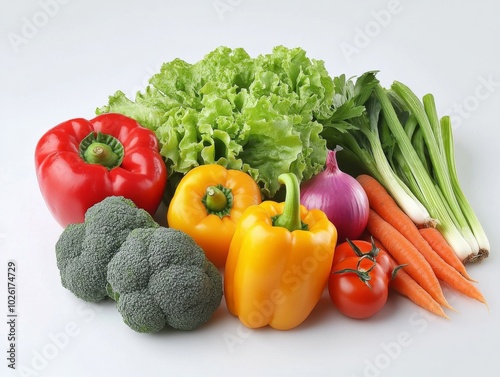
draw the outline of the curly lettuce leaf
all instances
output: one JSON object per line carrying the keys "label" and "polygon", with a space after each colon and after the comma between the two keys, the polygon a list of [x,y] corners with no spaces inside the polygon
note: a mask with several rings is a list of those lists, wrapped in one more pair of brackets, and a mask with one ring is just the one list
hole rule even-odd
{"label": "curly lettuce leaf", "polygon": [[309,59],[301,48],[290,49],[282,46],[275,47],[272,53],[251,58],[243,48],[232,49],[222,46],[209,53],[201,60],[193,64],[177,59],[163,64],[159,72],[151,77],[149,85],[131,101],[120,91],[109,97],[107,105],[97,109],[97,113],[118,112],[136,119],[139,123],[155,132],[161,144],[161,153],[167,164],[170,176],[184,174],[198,165],[216,163],[231,169],[238,169],[249,173],[259,184],[265,197],[272,198],[280,188],[277,178],[281,173],[294,172],[300,180],[308,179],[323,169],[326,158],[326,142],[321,136],[323,128],[320,121],[331,117],[334,91],[334,83],[325,68],[323,62]]}

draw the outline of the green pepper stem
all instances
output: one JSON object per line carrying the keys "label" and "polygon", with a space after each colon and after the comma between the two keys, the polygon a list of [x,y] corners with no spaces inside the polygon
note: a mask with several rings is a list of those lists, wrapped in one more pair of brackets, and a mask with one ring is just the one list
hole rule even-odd
{"label": "green pepper stem", "polygon": [[291,231],[302,229],[304,228],[300,215],[300,189],[298,180],[295,174],[291,173],[283,173],[278,178],[279,183],[285,184],[286,192],[285,203],[283,213],[274,218],[273,225],[283,227]]}
{"label": "green pepper stem", "polygon": [[219,184],[220,185],[214,186],[207,186],[204,197],[202,199],[203,204],[204,204],[208,214],[213,214],[218,216],[221,218],[228,215],[229,217],[233,202],[232,190]]}
{"label": "green pepper stem", "polygon": [[206,190],[206,205],[209,210],[214,211],[220,211],[226,207],[227,203],[227,198],[225,194],[224,194],[222,190],[215,186],[209,186]]}
{"label": "green pepper stem", "polygon": [[103,143],[96,143],[91,144],[86,150],[84,154],[84,158],[87,163],[94,164],[100,164],[106,167],[111,167],[115,164],[118,159],[118,155],[113,151],[111,147]]}
{"label": "green pepper stem", "polygon": [[98,132],[97,135],[92,131],[88,136],[83,139],[80,144],[80,157],[86,162],[90,164],[99,164],[109,169],[111,169],[120,165],[123,159],[124,151],[123,145],[113,136]]}

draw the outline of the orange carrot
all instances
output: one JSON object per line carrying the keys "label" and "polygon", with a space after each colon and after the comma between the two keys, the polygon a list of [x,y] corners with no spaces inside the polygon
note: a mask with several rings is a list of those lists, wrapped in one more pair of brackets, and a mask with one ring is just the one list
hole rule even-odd
{"label": "orange carrot", "polygon": [[[449,319],[437,301],[432,298],[429,293],[422,288],[403,268],[400,268],[390,283],[390,287],[400,294],[406,297],[416,304],[432,313],[444,318]],[[385,250],[381,242],[367,232],[364,232],[361,238],[369,242],[373,241],[376,247]],[[389,254],[393,268],[397,267],[397,262]]]}
{"label": "orange carrot", "polygon": [[456,254],[443,236],[441,232],[435,228],[422,228],[418,230],[422,236],[436,253],[444,260],[454,268],[462,275],[469,280],[474,281],[468,274],[465,266]]}
{"label": "orange carrot", "polygon": [[[400,208],[381,184],[376,180],[370,176],[366,175],[358,176],[358,180],[367,194],[371,210],[373,211],[390,225],[413,245],[416,250],[422,255],[431,267],[438,279],[447,283],[453,288],[462,293],[481,302],[486,304],[485,299],[476,286],[466,279],[454,268],[446,262],[436,252],[423,237],[417,227],[412,221]],[[376,237],[386,246],[385,242],[368,229]]]}
{"label": "orange carrot", "polygon": [[412,278],[402,269],[398,270],[394,278],[389,285],[397,292],[405,296],[413,302],[423,308],[437,315],[447,319],[450,319],[445,313],[440,305],[434,300],[430,294],[426,291]]}
{"label": "orange carrot", "polygon": [[367,227],[368,232],[380,241],[384,247],[384,250],[392,256],[398,264],[405,265],[406,272],[424,289],[440,304],[448,308],[453,309],[446,300],[442,291],[438,278],[429,263],[410,241],[403,236],[399,231],[377,214],[373,209],[370,209]]}
{"label": "orange carrot", "polygon": [[[367,195],[370,205],[378,214],[384,218],[386,214],[390,214],[396,209],[404,213],[396,202],[381,183],[378,180],[371,176],[366,174],[361,174],[356,177],[357,181],[360,183]],[[436,225],[433,219],[429,219],[428,223],[421,225],[424,226]],[[405,213],[405,217],[409,219],[412,225],[414,223]]]}
{"label": "orange carrot", "polygon": [[487,305],[486,301],[479,289],[469,280],[468,280],[455,269],[444,261],[435,251],[433,255],[428,256],[430,265],[431,265],[438,279],[448,284],[452,288],[461,293],[482,303]]}
{"label": "orange carrot", "polygon": [[396,228],[408,239],[411,240],[415,237],[422,239],[422,237],[418,237],[418,228],[411,219],[398,205],[382,184],[380,183],[374,178],[368,175],[362,174],[356,178],[363,188],[367,195],[369,202],[369,206],[380,216],[386,221]]}

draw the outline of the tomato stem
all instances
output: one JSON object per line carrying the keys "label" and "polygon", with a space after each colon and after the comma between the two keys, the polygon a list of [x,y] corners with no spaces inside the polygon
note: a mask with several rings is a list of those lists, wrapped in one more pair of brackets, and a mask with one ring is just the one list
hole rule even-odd
{"label": "tomato stem", "polygon": [[359,257],[362,257],[367,255],[374,258],[377,256],[380,250],[376,245],[373,237],[371,237],[371,242],[372,248],[370,251],[364,252],[354,243],[351,240],[347,239],[346,240],[353,250],[355,254]]}
{"label": "tomato stem", "polygon": [[[370,272],[374,269],[376,265],[376,261],[375,260],[371,255],[365,254],[357,261],[356,268],[356,269],[347,268],[342,270],[334,271],[335,274],[353,273],[357,275],[359,279],[371,289],[371,284],[370,286],[369,280],[371,279]],[[367,269],[361,269],[360,267],[361,261],[364,259],[368,259],[373,262],[371,267]]]}

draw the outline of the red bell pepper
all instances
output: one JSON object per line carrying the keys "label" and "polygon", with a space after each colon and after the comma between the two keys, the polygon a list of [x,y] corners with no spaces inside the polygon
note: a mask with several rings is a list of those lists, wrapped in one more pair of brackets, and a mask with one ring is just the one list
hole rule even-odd
{"label": "red bell pepper", "polygon": [[161,201],[167,178],[166,166],[159,152],[158,141],[154,132],[138,124],[135,120],[120,114],[111,113],[98,116],[90,121],[80,118],[68,120],[47,131],[38,142],[35,152],[35,163],[37,178],[43,198],[55,219],[64,227],[72,223],[84,222],[84,215],[88,208],[109,196],[122,196],[131,200],[139,207],[154,215]]}

